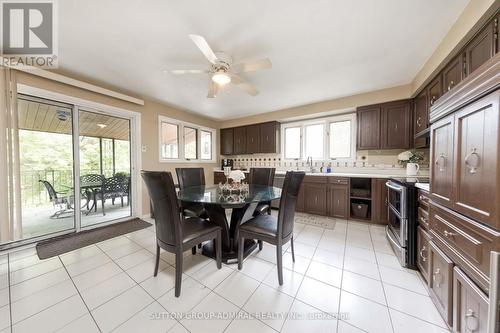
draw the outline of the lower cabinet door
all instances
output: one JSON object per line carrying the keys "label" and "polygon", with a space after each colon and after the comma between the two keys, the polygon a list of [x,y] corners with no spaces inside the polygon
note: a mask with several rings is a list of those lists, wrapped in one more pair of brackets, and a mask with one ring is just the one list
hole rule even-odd
{"label": "lower cabinet door", "polygon": [[452,322],[453,286],[453,262],[439,249],[430,241],[430,251],[429,253],[431,274],[430,275],[429,286],[431,291],[430,296],[444,320],[451,326]]}
{"label": "lower cabinet door", "polygon": [[297,199],[295,211],[298,212],[304,212],[305,206],[305,199],[304,201],[305,195],[304,196],[305,190],[305,184],[303,183],[302,182]]}
{"label": "lower cabinet door", "polygon": [[463,332],[486,333],[487,331],[488,313],[488,297],[466,276],[464,272],[455,266],[453,274],[454,295],[453,314],[453,332]]}
{"label": "lower cabinet door", "polygon": [[349,211],[349,189],[347,185],[328,185],[327,196],[327,214],[333,217],[347,219]]}
{"label": "lower cabinet door", "polygon": [[417,248],[418,252],[417,257],[417,265],[422,275],[427,283],[429,283],[430,276],[429,263],[429,245],[430,237],[424,229],[419,225],[417,236]]}
{"label": "lower cabinet door", "polygon": [[308,213],[320,215],[326,215],[326,184],[306,183],[304,187],[305,192],[304,193],[305,199],[304,197],[305,203],[305,212]]}

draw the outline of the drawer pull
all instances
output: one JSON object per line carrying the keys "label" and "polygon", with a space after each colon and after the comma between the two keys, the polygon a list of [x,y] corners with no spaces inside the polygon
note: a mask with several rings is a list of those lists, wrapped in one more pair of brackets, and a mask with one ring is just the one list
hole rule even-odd
{"label": "drawer pull", "polygon": [[423,252],[424,254],[424,250],[425,251],[427,250],[426,246],[423,246],[419,253],[420,257],[421,257],[423,262],[426,262],[427,260],[427,256],[424,256]]}
{"label": "drawer pull", "polygon": [[[469,170],[470,175],[471,174],[475,174],[477,171],[478,166],[479,168],[480,158],[476,148],[472,148],[471,152],[465,157],[464,161],[466,166]],[[473,158],[472,160],[470,159]]]}
{"label": "drawer pull", "polygon": [[434,283],[437,288],[440,288],[442,280],[442,277],[440,269],[441,268],[437,268],[435,272],[433,274],[433,279]]}
{"label": "drawer pull", "polygon": [[423,224],[427,225],[428,223],[428,219],[423,217],[420,218]]}
{"label": "drawer pull", "polygon": [[479,327],[479,323],[478,319],[475,315],[474,311],[472,309],[468,309],[466,315],[465,313],[466,322],[466,326],[468,331],[473,332],[477,331],[477,330]]}
{"label": "drawer pull", "polygon": [[443,232],[445,237],[448,237],[446,238],[452,237],[457,235],[456,233],[450,232],[446,230]]}
{"label": "drawer pull", "polygon": [[418,117],[416,123],[419,128],[421,125],[421,117]]}

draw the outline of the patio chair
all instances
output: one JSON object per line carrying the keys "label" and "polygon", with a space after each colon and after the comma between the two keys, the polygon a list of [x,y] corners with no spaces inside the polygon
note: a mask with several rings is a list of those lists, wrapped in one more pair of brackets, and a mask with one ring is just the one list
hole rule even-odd
{"label": "patio chair", "polygon": [[73,196],[68,194],[67,192],[56,191],[50,182],[43,180],[38,180],[43,184],[47,191],[49,196],[49,200],[53,203],[54,207],[60,209],[50,216],[51,219],[57,219],[65,217],[64,215],[73,213],[73,209],[72,205],[73,201]]}
{"label": "patio chair", "polygon": [[105,202],[107,199],[111,199],[113,205],[116,198],[120,198],[122,208],[124,205],[123,197],[127,195],[129,181],[128,177],[116,176],[112,176],[114,177],[105,178],[100,189],[95,190],[95,196],[96,200],[101,200],[102,206],[103,215],[105,215]]}

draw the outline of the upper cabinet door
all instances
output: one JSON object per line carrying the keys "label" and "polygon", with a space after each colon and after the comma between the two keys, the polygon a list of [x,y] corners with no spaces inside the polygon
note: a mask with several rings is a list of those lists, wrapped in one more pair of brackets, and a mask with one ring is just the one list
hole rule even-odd
{"label": "upper cabinet door", "polygon": [[277,140],[277,134],[279,130],[279,123],[275,122],[266,123],[260,124],[260,153],[279,153],[279,150]]}
{"label": "upper cabinet door", "polygon": [[452,185],[453,177],[453,160],[454,148],[453,144],[454,136],[454,117],[451,115],[431,125],[431,161],[430,166],[431,172],[430,185],[430,195],[431,199],[445,206],[452,208],[452,199],[453,189]]}
{"label": "upper cabinet door", "polygon": [[469,75],[489,59],[494,55],[494,22],[487,25],[478,35],[473,38],[471,42],[467,45],[466,50],[466,63],[467,75]]}
{"label": "upper cabinet door", "polygon": [[499,156],[498,152],[499,144],[499,107],[500,91],[496,92],[486,96],[458,112],[455,117],[456,128],[455,139],[456,143],[454,189],[455,210],[471,218],[487,224],[500,230],[499,216],[500,194]]}
{"label": "upper cabinet door", "polygon": [[251,125],[246,127],[246,153],[258,153],[260,149],[260,125]]}
{"label": "upper cabinet door", "polygon": [[414,134],[417,134],[427,129],[428,128],[429,110],[428,102],[427,97],[427,90],[424,89],[415,99],[414,102],[415,113],[414,118]]}
{"label": "upper cabinet door", "polygon": [[247,149],[246,145],[247,145],[246,139],[247,139],[246,131],[246,127],[238,127],[233,129],[234,133],[233,148],[233,153],[236,154],[245,154],[247,153]]}
{"label": "upper cabinet door", "polygon": [[389,103],[382,105],[381,128],[382,135],[381,138],[381,149],[406,149],[410,148],[410,120],[411,118],[410,105],[408,101]]}
{"label": "upper cabinet door", "polygon": [[220,154],[225,155],[232,155],[233,153],[233,131],[232,127],[227,129],[221,129],[220,132]]}
{"label": "upper cabinet door", "polygon": [[443,85],[442,89],[443,93],[450,91],[455,86],[462,80],[464,71],[463,68],[463,61],[464,55],[460,54],[452,60],[443,70],[442,75],[442,79]]}
{"label": "upper cabinet door", "polygon": [[429,85],[427,88],[427,94],[429,109],[436,101],[436,100],[440,98],[442,94],[442,90],[441,77],[439,74]]}
{"label": "upper cabinet door", "polygon": [[380,149],[380,130],[381,112],[381,108],[379,104],[374,106],[370,106],[358,108],[357,113],[357,149],[360,150],[376,149]]}

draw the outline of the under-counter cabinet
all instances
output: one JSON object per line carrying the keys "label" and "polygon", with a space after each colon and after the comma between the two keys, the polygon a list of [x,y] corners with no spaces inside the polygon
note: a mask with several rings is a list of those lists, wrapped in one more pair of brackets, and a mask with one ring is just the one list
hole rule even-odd
{"label": "under-counter cabinet", "polygon": [[333,217],[347,219],[349,216],[349,179],[341,177],[329,177],[329,183],[327,186],[327,215]]}
{"label": "under-counter cabinet", "polygon": [[417,265],[425,281],[429,283],[430,278],[429,259],[429,247],[430,237],[426,231],[419,225],[417,235]]}
{"label": "under-counter cabinet", "polygon": [[453,288],[454,292],[453,297],[454,301],[453,310],[453,331],[467,333],[467,332],[482,333],[486,333],[487,331],[488,305],[489,301],[487,296],[468,278],[466,274],[457,267],[455,267],[453,274]]}
{"label": "under-counter cabinet", "polygon": [[305,212],[318,215],[326,215],[327,209],[327,190],[326,179],[324,183],[320,183],[318,179],[318,182],[309,182],[304,184],[304,188]]}
{"label": "under-counter cabinet", "polygon": [[453,262],[431,241],[429,244],[430,277],[429,281],[430,293],[431,298],[442,316],[450,326],[452,325],[453,289]]}

